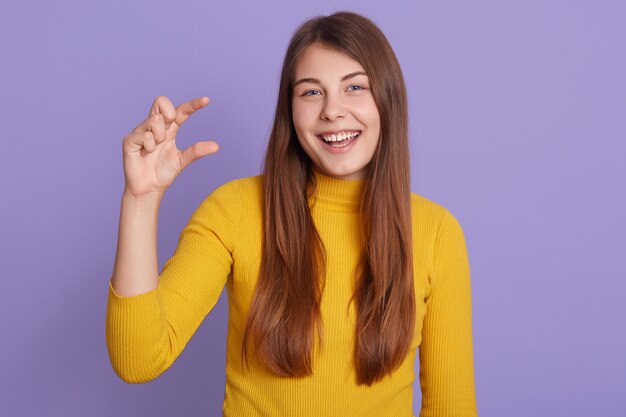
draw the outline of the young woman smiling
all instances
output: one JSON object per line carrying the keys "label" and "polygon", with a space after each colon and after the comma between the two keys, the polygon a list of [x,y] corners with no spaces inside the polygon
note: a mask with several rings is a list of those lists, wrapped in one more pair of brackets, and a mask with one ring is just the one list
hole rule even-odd
{"label": "young woman smiling", "polygon": [[420,416],[476,416],[472,337],[470,270],[463,230],[448,209],[410,190],[407,96],[400,65],[386,38],[372,21],[355,13],[341,12],[307,21],[294,33],[285,55],[274,121],[261,175],[232,180],[218,187],[199,205],[182,232],[175,252],[158,274],[156,227],[158,208],[165,190],[190,162],[219,150],[215,142],[200,142],[180,152],[174,143],[178,129],[191,114],[209,104],[206,96],[174,107],[167,97],[157,97],[148,117],[125,138],[123,147],[126,184],[122,202],[117,256],[109,289],[107,311],[107,344],[113,368],[124,381],[140,384],[160,376],[177,359],[226,286],[229,310],[224,416],[268,417],[275,416],[339,416],[412,417],[415,352],[419,348],[422,407]]}

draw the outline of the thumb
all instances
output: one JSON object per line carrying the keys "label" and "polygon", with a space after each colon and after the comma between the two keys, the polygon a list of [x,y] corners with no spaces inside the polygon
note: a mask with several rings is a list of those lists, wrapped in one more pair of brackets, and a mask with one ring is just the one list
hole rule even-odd
{"label": "thumb", "polygon": [[212,141],[205,141],[201,142],[197,142],[181,152],[181,159],[182,169],[186,168],[190,163],[200,158],[205,156],[216,152],[219,150],[219,146],[216,142]]}

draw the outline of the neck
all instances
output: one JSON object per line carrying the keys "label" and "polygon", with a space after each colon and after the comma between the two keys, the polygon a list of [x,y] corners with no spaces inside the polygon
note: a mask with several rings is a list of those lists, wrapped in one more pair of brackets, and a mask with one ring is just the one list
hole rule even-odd
{"label": "neck", "polygon": [[317,186],[316,192],[312,201],[315,207],[337,211],[352,212],[359,212],[363,192],[367,183],[367,179],[357,179],[349,180],[336,178],[323,173],[312,167],[315,182]]}

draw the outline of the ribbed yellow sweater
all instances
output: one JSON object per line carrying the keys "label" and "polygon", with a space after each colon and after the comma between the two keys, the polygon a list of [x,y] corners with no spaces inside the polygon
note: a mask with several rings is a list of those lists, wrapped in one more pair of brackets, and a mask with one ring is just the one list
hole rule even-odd
{"label": "ribbed yellow sweater", "polygon": [[352,360],[356,314],[354,303],[346,310],[355,286],[355,274],[360,250],[358,201],[366,180],[340,180],[314,171],[318,182],[318,199],[311,209],[315,225],[327,251],[327,278],[321,305],[325,339],[322,350],[316,344],[313,376],[297,379],[277,377],[254,365],[248,373],[240,364],[242,336],[260,265],[262,225],[262,184],[260,175],[230,181],[215,189],[198,207],[181,233],[175,252],[165,264],[159,278],[159,287],[152,291],[129,297],[120,297],[109,283],[106,325],[106,341],[113,369],[127,383],[149,382],[168,369],[181,353],[207,314],[212,311],[225,285],[227,290],[229,319],[228,324],[226,376],[223,417],[412,417],[415,352],[419,346],[422,402],[420,417],[454,417],[477,416],[474,381],[470,273],[464,234],[458,221],[445,207],[411,192],[414,245],[414,268],[416,304],[416,326],[411,351],[400,368],[391,376],[368,387],[357,385]]}

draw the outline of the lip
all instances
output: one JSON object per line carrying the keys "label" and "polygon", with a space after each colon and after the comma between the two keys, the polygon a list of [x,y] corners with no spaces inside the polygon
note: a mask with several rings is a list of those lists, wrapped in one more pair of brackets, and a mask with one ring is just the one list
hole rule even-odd
{"label": "lip", "polygon": [[335,135],[339,133],[350,132],[350,133],[355,132],[362,133],[362,131],[357,129],[340,129],[342,130],[328,131],[322,132],[317,135],[319,137],[323,136],[327,136],[335,134]]}
{"label": "lip", "polygon": [[[358,130],[359,134],[356,139],[352,139],[352,140],[349,144],[342,147],[333,147],[328,144],[329,143],[325,141],[320,134],[315,136],[322,142],[322,146],[325,151],[335,154],[340,153],[344,153],[350,151],[360,139],[362,135],[362,131]],[[346,129],[341,131],[334,131],[337,132],[348,132]],[[330,133],[324,132],[325,135]]]}

